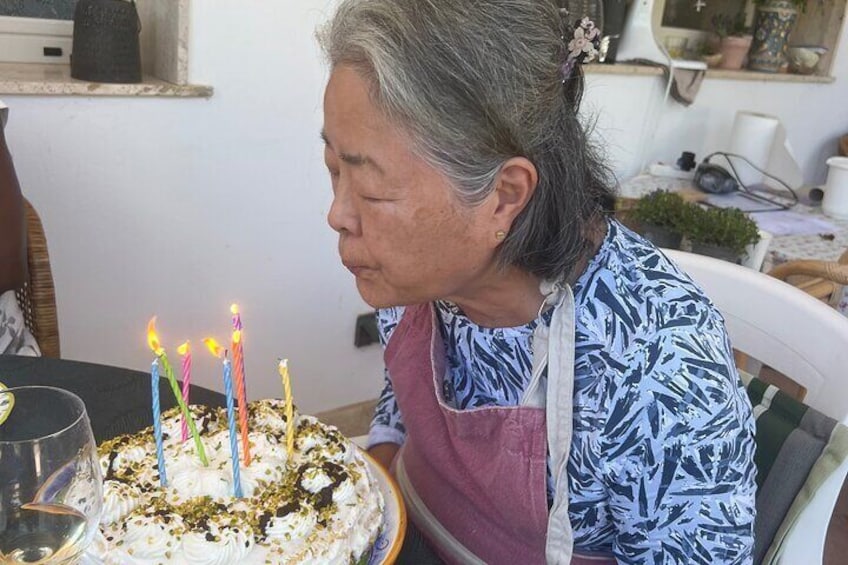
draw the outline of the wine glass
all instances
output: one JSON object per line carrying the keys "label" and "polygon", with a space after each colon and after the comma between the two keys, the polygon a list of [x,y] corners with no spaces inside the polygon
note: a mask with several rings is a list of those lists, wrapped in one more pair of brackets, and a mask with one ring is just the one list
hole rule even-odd
{"label": "wine glass", "polygon": [[67,564],[77,562],[97,532],[102,508],[102,479],[95,443],[84,404],[79,397],[63,389],[41,386],[23,386],[0,390],[0,404],[13,404],[7,419],[0,426],[0,565],[23,564]]}

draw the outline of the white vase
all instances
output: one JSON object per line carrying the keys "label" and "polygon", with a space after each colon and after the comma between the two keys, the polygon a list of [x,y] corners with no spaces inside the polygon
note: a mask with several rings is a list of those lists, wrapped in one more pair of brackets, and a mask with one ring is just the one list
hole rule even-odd
{"label": "white vase", "polygon": [[831,157],[826,162],[829,168],[822,203],[822,209],[825,214],[831,217],[839,219],[848,219],[848,157]]}
{"label": "white vase", "polygon": [[771,233],[759,229],[760,239],[758,243],[747,246],[743,256],[742,265],[758,271],[761,269],[773,237]]}

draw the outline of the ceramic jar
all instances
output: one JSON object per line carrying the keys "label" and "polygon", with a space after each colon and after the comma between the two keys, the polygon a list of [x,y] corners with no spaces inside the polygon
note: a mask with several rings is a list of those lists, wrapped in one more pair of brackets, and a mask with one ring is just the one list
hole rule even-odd
{"label": "ceramic jar", "polygon": [[787,64],[787,55],[786,51],[790,34],[794,27],[798,13],[794,3],[788,0],[769,0],[756,8],[755,29],[753,43],[750,51],[748,68],[752,70],[777,73]]}

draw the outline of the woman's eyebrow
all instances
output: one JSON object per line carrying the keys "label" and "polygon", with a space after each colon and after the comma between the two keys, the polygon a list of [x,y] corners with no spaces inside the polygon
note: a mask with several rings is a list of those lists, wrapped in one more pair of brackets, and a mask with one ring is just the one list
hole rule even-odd
{"label": "woman's eyebrow", "polygon": [[[367,165],[372,167],[381,174],[385,174],[383,169],[370,157],[357,153],[353,153],[338,152],[339,159],[353,166],[363,166]],[[320,135],[325,144],[333,150],[333,147],[324,131],[322,131]]]}

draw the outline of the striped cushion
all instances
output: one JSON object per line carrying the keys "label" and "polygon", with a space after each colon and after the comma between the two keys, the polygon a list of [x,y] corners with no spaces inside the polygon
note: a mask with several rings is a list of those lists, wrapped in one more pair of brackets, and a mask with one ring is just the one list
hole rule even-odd
{"label": "striped cushion", "polygon": [[755,461],[758,471],[757,517],[755,524],[755,563],[770,562],[779,554],[779,546],[783,537],[829,472],[823,472],[819,467],[826,466],[832,471],[834,461],[841,462],[848,453],[848,428],[780,391],[776,387],[742,372],[742,378],[753,406],[756,420],[756,448]]}

